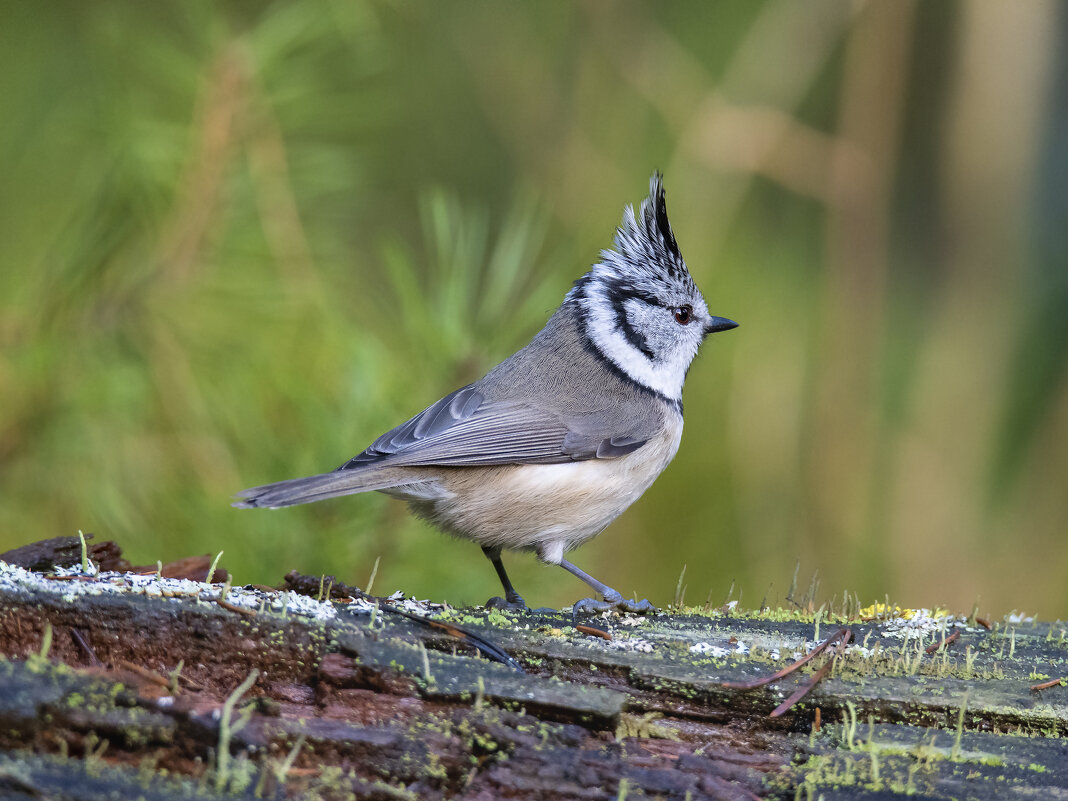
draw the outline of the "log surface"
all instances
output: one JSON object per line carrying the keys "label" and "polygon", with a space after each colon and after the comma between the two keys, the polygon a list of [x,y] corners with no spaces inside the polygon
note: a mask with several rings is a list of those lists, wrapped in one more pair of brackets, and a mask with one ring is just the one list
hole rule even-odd
{"label": "log surface", "polygon": [[[802,655],[841,624],[794,611],[742,615],[730,610],[683,610],[640,617],[521,614],[403,602],[396,606],[445,624],[433,627],[362,600],[319,601],[299,594],[119,573],[52,575],[0,564],[0,789],[3,798],[202,798],[227,797],[551,799],[956,798],[1068,798],[1068,687],[1030,688],[1068,675],[1068,642],[1063,624],[1002,620],[989,630],[959,618],[896,614],[848,622],[857,643],[837,659],[830,674],[784,715],[771,719],[769,713],[825,664],[825,655],[774,685],[745,692],[722,685],[767,676]],[[473,632],[514,656],[525,672],[483,657],[455,627]]]}

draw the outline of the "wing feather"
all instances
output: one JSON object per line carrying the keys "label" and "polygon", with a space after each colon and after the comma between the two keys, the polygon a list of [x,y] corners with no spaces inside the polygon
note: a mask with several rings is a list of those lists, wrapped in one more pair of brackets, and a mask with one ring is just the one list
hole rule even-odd
{"label": "wing feather", "polygon": [[598,458],[604,459],[617,458],[640,448],[654,432],[638,430],[621,435],[603,416],[596,413],[573,415],[567,420],[526,403],[510,400],[489,401],[471,384],[453,392],[414,417],[381,436],[362,453],[342,465],[338,470],[348,470],[375,464],[398,466],[482,466],[512,464],[550,464]]}

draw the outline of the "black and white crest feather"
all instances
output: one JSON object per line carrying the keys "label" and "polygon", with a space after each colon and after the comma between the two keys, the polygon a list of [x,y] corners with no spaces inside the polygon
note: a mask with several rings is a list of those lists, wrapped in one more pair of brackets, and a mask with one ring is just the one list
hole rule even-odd
{"label": "black and white crest feather", "polygon": [[631,205],[625,209],[622,223],[617,230],[613,250],[601,251],[602,264],[594,267],[592,274],[608,272],[597,268],[602,266],[613,270],[613,278],[631,281],[639,285],[645,281],[651,281],[657,284],[677,284],[679,289],[693,293],[696,288],[684,262],[669,222],[661,173],[655,173],[650,180],[650,194],[641,204],[637,214]]}

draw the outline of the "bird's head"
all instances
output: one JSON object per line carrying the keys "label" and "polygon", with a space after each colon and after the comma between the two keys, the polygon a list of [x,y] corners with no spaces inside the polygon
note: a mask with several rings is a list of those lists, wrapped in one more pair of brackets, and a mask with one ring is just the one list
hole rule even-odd
{"label": "bird's head", "polygon": [[655,173],[650,180],[650,193],[637,212],[628,205],[616,234],[614,248],[601,252],[601,261],[577,282],[570,296],[577,302],[589,341],[600,354],[631,379],[670,400],[679,401],[686,373],[702,342],[709,333],[735,328],[736,322],[711,315],[684,262],[669,223],[661,174]]}

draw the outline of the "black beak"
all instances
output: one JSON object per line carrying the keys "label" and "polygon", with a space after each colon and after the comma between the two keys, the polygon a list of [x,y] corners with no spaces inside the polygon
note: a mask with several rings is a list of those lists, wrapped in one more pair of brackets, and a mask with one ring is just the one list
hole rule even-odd
{"label": "black beak", "polygon": [[717,332],[729,330],[738,327],[738,323],[726,318],[720,317],[711,317],[705,328],[705,335]]}

